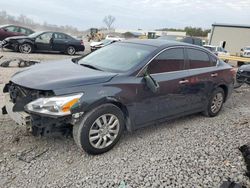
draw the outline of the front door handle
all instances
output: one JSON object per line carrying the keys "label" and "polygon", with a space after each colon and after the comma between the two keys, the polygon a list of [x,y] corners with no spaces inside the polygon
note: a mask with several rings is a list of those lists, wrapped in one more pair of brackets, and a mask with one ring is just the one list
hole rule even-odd
{"label": "front door handle", "polygon": [[218,73],[213,73],[212,72],[211,77],[217,77],[218,75]]}
{"label": "front door handle", "polygon": [[189,83],[189,80],[185,79],[187,80],[183,80],[179,81],[179,84],[184,84]]}

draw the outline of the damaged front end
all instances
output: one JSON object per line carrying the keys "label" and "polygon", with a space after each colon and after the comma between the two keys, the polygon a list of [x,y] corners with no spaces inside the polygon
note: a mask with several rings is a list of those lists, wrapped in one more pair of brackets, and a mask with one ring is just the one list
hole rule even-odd
{"label": "damaged front end", "polygon": [[[2,109],[2,114],[8,114],[18,125],[23,125],[32,130],[33,135],[38,136],[38,135],[47,136],[53,134],[68,134],[72,128],[71,124],[71,115],[58,116],[47,114],[42,111],[37,110],[31,111],[27,106],[31,104],[40,99],[48,99],[55,96],[53,91],[37,90],[24,87],[11,82],[6,84],[3,90],[5,97],[5,105]],[[36,108],[41,107],[41,105],[36,106],[32,105]]]}

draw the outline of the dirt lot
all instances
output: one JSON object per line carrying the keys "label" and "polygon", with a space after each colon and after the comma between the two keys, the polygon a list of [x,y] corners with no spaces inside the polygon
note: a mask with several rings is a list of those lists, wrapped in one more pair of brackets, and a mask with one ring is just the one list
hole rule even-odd
{"label": "dirt lot", "polygon": [[[249,106],[250,96],[250,86],[244,86],[236,90],[231,98],[225,105],[220,115],[214,118],[206,118],[199,114],[164,123],[163,125],[153,126],[131,133],[125,133],[121,140],[114,149],[107,153],[97,156],[91,156],[79,150],[74,143],[73,139],[61,137],[44,138],[34,137],[26,132],[25,128],[17,125],[6,115],[0,115],[0,187],[117,187],[123,182],[129,187],[218,187],[225,180],[229,178],[250,187],[250,181],[244,176],[245,168],[244,162],[238,147],[250,141],[250,110]],[[0,52],[6,58],[21,56],[25,58],[44,60],[51,60],[69,58],[68,56],[59,54],[34,54],[23,56],[22,54],[10,52]],[[22,69],[15,67],[8,68],[0,68],[0,106],[3,106],[3,97],[2,90],[4,83],[8,82],[12,74]]]}

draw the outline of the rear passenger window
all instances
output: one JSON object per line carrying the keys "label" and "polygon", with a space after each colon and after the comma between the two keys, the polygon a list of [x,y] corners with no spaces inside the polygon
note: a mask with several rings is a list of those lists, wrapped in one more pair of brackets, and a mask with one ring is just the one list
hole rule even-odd
{"label": "rear passenger window", "polygon": [[54,38],[57,39],[67,39],[67,36],[61,33],[54,33]]}
{"label": "rear passenger window", "polygon": [[184,49],[180,48],[175,48],[177,49],[173,49],[167,50],[163,52],[159,55],[152,61],[151,62],[148,67],[148,73],[152,74],[168,72],[179,71],[184,69]]}
{"label": "rear passenger window", "polygon": [[192,49],[187,49],[187,52],[189,61],[190,69],[192,69],[208,67],[212,66],[210,62],[210,60],[208,54],[200,50]]}

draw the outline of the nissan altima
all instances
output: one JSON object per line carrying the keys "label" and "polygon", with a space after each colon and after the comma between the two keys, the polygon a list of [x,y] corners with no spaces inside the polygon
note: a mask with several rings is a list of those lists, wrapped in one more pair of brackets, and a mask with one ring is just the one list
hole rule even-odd
{"label": "nissan altima", "polygon": [[211,117],[218,115],[223,105],[232,93],[234,74],[232,67],[220,60],[212,53],[204,48],[185,43],[163,40],[129,40],[109,45],[83,57],[50,63],[35,65],[19,72],[12,76],[10,82],[5,85],[4,90],[6,97],[6,105],[2,110],[4,114],[8,113],[18,124],[30,126],[34,135],[46,136],[58,132],[65,134],[68,130],[73,129],[73,136],[76,143],[80,148],[91,154],[100,154],[106,152],[115,146],[124,131],[132,131],[142,127],[179,117],[201,112],[205,115]]}

